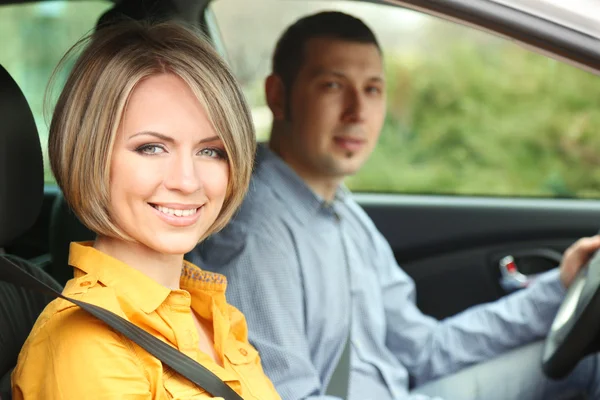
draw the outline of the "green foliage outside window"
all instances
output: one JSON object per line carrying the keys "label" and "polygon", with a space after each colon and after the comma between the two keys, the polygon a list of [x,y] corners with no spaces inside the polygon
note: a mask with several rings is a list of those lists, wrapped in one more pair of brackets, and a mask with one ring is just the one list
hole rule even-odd
{"label": "green foliage outside window", "polygon": [[478,195],[560,197],[600,197],[600,77],[517,47],[511,43],[482,46],[472,42],[458,42],[447,46],[442,52],[415,60],[390,55],[386,61],[389,95],[388,114],[378,147],[363,170],[348,181],[350,187],[357,191]]}
{"label": "green foliage outside window", "polygon": [[[45,94],[49,79],[63,54],[78,40],[93,30],[100,15],[113,4],[108,1],[51,1],[39,3],[0,6],[0,64],[5,67],[17,82],[24,93],[34,114],[44,153],[45,175],[46,182],[53,183],[54,179],[50,171],[47,155],[47,135],[50,115],[45,115]],[[57,78],[58,88],[65,79],[68,67]],[[51,112],[51,106],[47,111]]]}

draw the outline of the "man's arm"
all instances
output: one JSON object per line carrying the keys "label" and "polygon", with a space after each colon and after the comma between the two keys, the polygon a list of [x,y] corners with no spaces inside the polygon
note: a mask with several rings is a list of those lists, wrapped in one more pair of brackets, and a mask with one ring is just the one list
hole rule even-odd
{"label": "man's arm", "polygon": [[598,238],[577,243],[570,248],[561,267],[543,274],[527,289],[514,293],[495,302],[476,306],[438,323],[421,313],[416,307],[414,283],[399,267],[388,244],[381,235],[380,242],[382,285],[388,325],[388,345],[419,384],[450,374],[470,365],[485,361],[506,351],[544,337],[547,333],[565,293],[564,274],[572,280],[572,276],[600,245]]}
{"label": "man's arm", "polygon": [[544,337],[564,296],[564,289],[558,278],[558,270],[553,270],[541,277],[528,289],[520,291],[494,302],[475,306],[457,315],[441,321],[423,345],[420,355],[414,358],[415,362],[410,369],[418,385],[433,379],[456,372],[465,367],[488,360],[511,349],[521,346]]}

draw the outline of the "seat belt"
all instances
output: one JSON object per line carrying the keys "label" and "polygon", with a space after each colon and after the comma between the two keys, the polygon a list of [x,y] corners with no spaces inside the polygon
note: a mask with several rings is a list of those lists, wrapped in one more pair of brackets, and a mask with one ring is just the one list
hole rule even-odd
{"label": "seat belt", "polygon": [[37,291],[49,293],[56,297],[64,299],[78,306],[102,321],[112,328],[137,344],[173,370],[207,392],[214,397],[221,397],[226,400],[242,400],[244,399],[213,373],[196,361],[127,320],[110,311],[92,304],[70,298],[65,296],[37,278],[21,268],[16,264],[4,257],[0,256],[0,280],[22,287],[26,287]]}
{"label": "seat belt", "polygon": [[348,332],[343,351],[327,386],[325,394],[331,396],[346,400],[347,398],[349,382],[350,362],[350,346],[351,348],[350,332]]}
{"label": "seat belt", "polygon": [[[346,400],[348,395],[349,387],[349,382],[351,365],[350,364],[351,342],[352,320],[352,300],[350,294],[350,299],[349,326],[343,350],[341,355],[329,381],[325,393],[327,395],[339,398]],[[351,281],[350,266],[347,251],[347,247],[343,233],[342,234],[341,241],[344,255],[345,267],[347,277],[349,292],[350,292]],[[335,216],[340,224],[343,223],[338,213],[334,211]]]}

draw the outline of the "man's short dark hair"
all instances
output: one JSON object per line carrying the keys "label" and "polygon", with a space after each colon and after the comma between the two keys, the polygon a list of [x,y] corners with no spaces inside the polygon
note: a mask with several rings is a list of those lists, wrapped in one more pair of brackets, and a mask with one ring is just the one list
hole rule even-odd
{"label": "man's short dark hair", "polygon": [[327,11],[303,17],[297,21],[286,30],[277,42],[272,61],[272,71],[281,78],[289,96],[290,89],[303,63],[304,53],[306,42],[314,38],[329,38],[375,45],[380,51],[380,47],[374,34],[368,26],[359,19],[341,12]]}

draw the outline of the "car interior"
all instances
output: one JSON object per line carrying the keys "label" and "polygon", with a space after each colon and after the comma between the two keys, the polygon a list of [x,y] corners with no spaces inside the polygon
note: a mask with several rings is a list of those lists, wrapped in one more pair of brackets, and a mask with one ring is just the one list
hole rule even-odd
{"label": "car interior", "polygon": [[[1,200],[0,246],[4,246],[12,241],[26,230],[39,213],[43,198],[43,175],[42,154],[37,130],[27,101],[16,83],[5,69],[0,66],[0,117],[3,123],[2,133],[0,185],[3,189]],[[19,351],[39,314],[52,297],[46,294],[19,287],[4,281],[0,281],[0,323],[2,327],[0,335],[0,392],[3,398],[9,398],[10,386],[10,374],[15,365]],[[59,291],[62,287],[48,274],[36,264],[9,254],[1,256],[17,263],[24,269]],[[21,212],[15,213],[16,208]]]}
{"label": "car interior", "polygon": [[[418,306],[425,313],[439,319],[451,316],[471,306],[492,301],[524,287],[538,274],[558,266],[565,249],[578,238],[596,234],[600,226],[600,203],[594,198],[583,198],[508,196],[479,196],[419,193],[383,193],[359,191],[354,195],[389,242],[400,265],[416,281]],[[72,268],[67,264],[69,242],[94,240],[94,234],[81,224],[69,208],[56,185],[48,182],[44,175],[44,151],[30,106],[12,71],[5,70],[0,60],[0,257],[7,258],[58,290],[72,277]],[[498,2],[474,0],[471,8],[452,8],[447,1],[424,2],[420,1],[376,2],[380,12],[388,8],[408,7],[438,18],[450,15],[455,22],[510,36],[509,28],[514,28],[513,40],[544,51],[597,75],[600,71],[600,39],[570,29],[563,36],[557,24],[545,30],[548,21],[536,20],[514,10],[502,8],[503,14],[495,20],[488,16],[500,8]],[[10,374],[16,363],[18,353],[37,317],[52,296],[16,286],[0,279],[0,398],[10,398]],[[211,1],[143,0],[107,1],[94,24],[103,25],[121,18],[176,18],[196,24],[211,38],[217,48],[224,47],[214,21],[218,8],[212,8]],[[5,7],[17,7],[32,1],[0,0],[0,14]],[[518,267],[520,282],[511,272]],[[509,25],[518,20],[523,26]],[[298,3],[302,0],[292,0],[286,3]]]}

